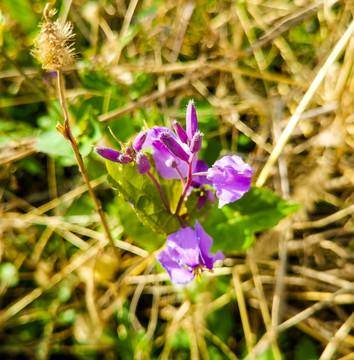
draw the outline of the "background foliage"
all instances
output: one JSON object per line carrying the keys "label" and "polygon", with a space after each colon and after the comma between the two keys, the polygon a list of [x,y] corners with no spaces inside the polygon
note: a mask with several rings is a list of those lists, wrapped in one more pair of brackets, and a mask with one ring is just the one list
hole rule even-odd
{"label": "background foliage", "polygon": [[[92,152],[92,144],[118,148],[108,130],[108,125],[123,142],[131,139],[144,125],[170,126],[174,118],[184,123],[186,104],[191,97],[195,99],[201,131],[205,134],[201,156],[210,165],[222,155],[239,154],[254,167],[256,181],[280,135],[327,58],[352,22],[354,9],[352,0],[311,2],[283,0],[232,1],[82,0],[57,1],[58,16],[73,22],[76,35],[77,62],[65,70],[67,97],[73,128],[93,186],[103,205],[120,257],[119,264],[104,236],[100,222],[77,167],[70,145],[54,128],[63,118],[57,97],[55,73],[43,71],[29,53],[42,18],[45,1],[3,0],[0,4],[0,313],[0,357],[6,359],[238,359],[351,359],[354,344],[353,325],[353,185],[354,37],[347,42],[341,55],[326,71],[326,75],[284,149],[264,188],[255,187],[241,200],[218,211],[215,207],[207,218],[200,216],[206,230],[226,255],[223,265],[212,274],[204,274],[201,281],[182,288],[172,286],[167,275],[155,262],[154,251],[164,244],[164,237],[141,225],[130,207],[108,186],[105,163]],[[144,203],[140,208],[147,215]]]}

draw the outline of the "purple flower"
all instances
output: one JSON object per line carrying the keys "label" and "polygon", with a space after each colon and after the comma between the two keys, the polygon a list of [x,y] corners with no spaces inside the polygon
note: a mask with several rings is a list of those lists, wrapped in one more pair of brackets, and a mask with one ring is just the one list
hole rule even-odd
{"label": "purple flower", "polygon": [[156,166],[156,170],[161,177],[167,179],[180,179],[174,167],[177,166],[182,176],[187,177],[188,167],[187,163],[176,156],[161,142],[160,137],[161,133],[168,133],[170,137],[174,139],[189,157],[190,153],[189,147],[185,144],[169,129],[165,127],[154,127],[149,129],[147,137],[144,143],[143,149],[151,146],[151,152],[154,158]]}
{"label": "purple flower", "polygon": [[194,231],[191,227],[182,228],[177,232],[168,236],[165,249],[158,254],[157,254],[156,258],[169,274],[171,281],[175,284],[184,284],[189,282],[195,278],[200,276],[201,272],[205,269],[212,270],[215,261],[224,259],[223,253],[219,251],[215,254],[210,254],[209,252],[212,245],[212,239],[203,229],[197,220]]}
{"label": "purple flower", "polygon": [[253,172],[251,165],[244,163],[241,157],[234,155],[232,156],[226,156],[218,160],[208,171],[207,179],[211,181],[216,192],[216,194],[219,199],[219,208],[231,202],[233,202],[241,198],[251,187],[251,179]]}
{"label": "purple flower", "polygon": [[141,152],[140,151],[144,143],[147,136],[147,131],[143,131],[138,134],[133,143],[133,147],[127,144],[121,144],[123,152],[118,151],[110,148],[104,147],[95,147],[94,152],[106,159],[115,162],[122,164],[126,164],[131,162],[135,162],[137,166],[139,174],[144,174],[150,171],[150,165],[149,160],[145,153]]}

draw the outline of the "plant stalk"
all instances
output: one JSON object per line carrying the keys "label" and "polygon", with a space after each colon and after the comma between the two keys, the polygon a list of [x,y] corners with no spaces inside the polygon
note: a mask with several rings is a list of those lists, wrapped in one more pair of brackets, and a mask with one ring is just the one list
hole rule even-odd
{"label": "plant stalk", "polygon": [[192,167],[194,156],[197,154],[191,154],[188,163],[188,173],[187,180],[184,184],[181,197],[180,197],[175,214],[178,218],[179,217],[179,213],[181,209],[183,202],[188,190],[191,185],[193,177],[192,171]]}
{"label": "plant stalk", "polygon": [[69,140],[73,150],[81,173],[87,186],[90,195],[94,202],[97,212],[98,213],[105,232],[107,238],[111,246],[118,261],[121,260],[117,249],[115,246],[113,238],[111,234],[107,220],[100,203],[96,195],[91,186],[89,178],[81,155],[79,149],[78,144],[74,136],[71,131],[69,116],[68,110],[65,98],[65,90],[62,70],[61,68],[57,70],[58,78],[58,86],[60,102],[64,115],[64,127],[60,124],[57,125],[57,130],[68,140]]}

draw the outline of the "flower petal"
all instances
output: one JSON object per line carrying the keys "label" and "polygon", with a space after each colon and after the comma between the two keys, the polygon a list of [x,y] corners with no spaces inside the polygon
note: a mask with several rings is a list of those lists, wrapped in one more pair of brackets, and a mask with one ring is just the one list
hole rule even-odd
{"label": "flower petal", "polygon": [[156,258],[168,273],[171,279],[172,283],[177,284],[185,284],[193,280],[195,276],[192,271],[186,268],[181,265],[171,257],[168,250],[166,248],[156,255]]}
{"label": "flower petal", "polygon": [[207,234],[199,223],[200,222],[196,221],[195,228],[195,229],[199,243],[200,254],[202,261],[203,265],[210,270],[214,269],[213,268],[214,262],[217,260],[222,260],[225,258],[224,257],[223,253],[219,251],[215,254],[210,254],[209,252],[213,242],[212,238]]}
{"label": "flower petal", "polygon": [[208,170],[207,179],[211,181],[216,192],[216,194],[219,199],[219,208],[231,202],[233,202],[241,198],[251,187],[252,167],[248,164],[244,163],[242,159],[238,156],[234,155],[235,156],[226,156],[215,162],[214,168]]}
{"label": "flower petal", "polygon": [[197,238],[195,231],[192,228],[188,227],[186,228],[182,228],[177,232],[172,234],[167,237],[167,242],[166,246],[169,250],[170,254],[174,257],[175,260],[182,264],[192,268],[199,265],[199,250]]}

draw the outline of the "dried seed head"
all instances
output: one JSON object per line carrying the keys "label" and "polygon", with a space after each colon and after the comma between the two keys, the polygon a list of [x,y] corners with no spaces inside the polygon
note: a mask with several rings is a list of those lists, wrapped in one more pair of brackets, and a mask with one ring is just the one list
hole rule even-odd
{"label": "dried seed head", "polygon": [[34,41],[34,47],[31,53],[42,65],[43,69],[50,70],[56,70],[61,68],[74,62],[75,58],[75,51],[73,42],[75,35],[73,32],[73,24],[59,20],[52,22],[50,18],[55,14],[55,11],[51,11],[44,15],[46,20],[40,25],[41,30]]}

